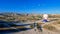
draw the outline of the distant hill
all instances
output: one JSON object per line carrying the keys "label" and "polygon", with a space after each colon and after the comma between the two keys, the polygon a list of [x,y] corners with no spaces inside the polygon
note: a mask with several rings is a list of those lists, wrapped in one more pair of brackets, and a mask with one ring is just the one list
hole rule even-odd
{"label": "distant hill", "polygon": [[[33,21],[42,19],[43,14],[26,14],[16,13],[12,13],[6,12],[8,13],[0,13],[0,20],[11,21]],[[48,14],[49,16],[49,18],[60,18],[60,15],[58,14]]]}

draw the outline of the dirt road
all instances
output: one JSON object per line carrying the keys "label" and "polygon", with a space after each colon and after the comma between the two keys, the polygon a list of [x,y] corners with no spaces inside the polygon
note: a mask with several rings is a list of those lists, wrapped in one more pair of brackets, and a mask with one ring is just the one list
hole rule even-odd
{"label": "dirt road", "polygon": [[12,33],[10,34],[59,34],[59,33],[51,31],[45,29],[44,28],[42,32],[37,31],[39,30],[35,31],[33,30],[35,29],[33,29],[29,30],[20,32]]}

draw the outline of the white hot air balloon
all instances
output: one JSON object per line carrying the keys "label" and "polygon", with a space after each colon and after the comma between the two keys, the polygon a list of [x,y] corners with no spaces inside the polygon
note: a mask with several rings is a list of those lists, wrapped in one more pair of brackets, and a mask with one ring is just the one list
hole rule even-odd
{"label": "white hot air balloon", "polygon": [[43,22],[47,22],[48,20],[48,14],[43,14]]}
{"label": "white hot air balloon", "polygon": [[43,19],[48,19],[48,14],[44,14],[43,17]]}

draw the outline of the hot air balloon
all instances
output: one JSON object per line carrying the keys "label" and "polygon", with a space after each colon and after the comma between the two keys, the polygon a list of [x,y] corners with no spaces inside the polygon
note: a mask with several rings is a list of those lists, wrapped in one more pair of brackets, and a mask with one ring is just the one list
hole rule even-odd
{"label": "hot air balloon", "polygon": [[43,14],[43,22],[48,22],[48,14]]}

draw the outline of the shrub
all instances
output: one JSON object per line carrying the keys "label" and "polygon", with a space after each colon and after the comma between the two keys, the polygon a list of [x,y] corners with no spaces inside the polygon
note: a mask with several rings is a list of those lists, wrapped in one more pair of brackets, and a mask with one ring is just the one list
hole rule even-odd
{"label": "shrub", "polygon": [[45,25],[44,28],[52,31],[56,31],[56,28],[54,26],[50,25]]}

